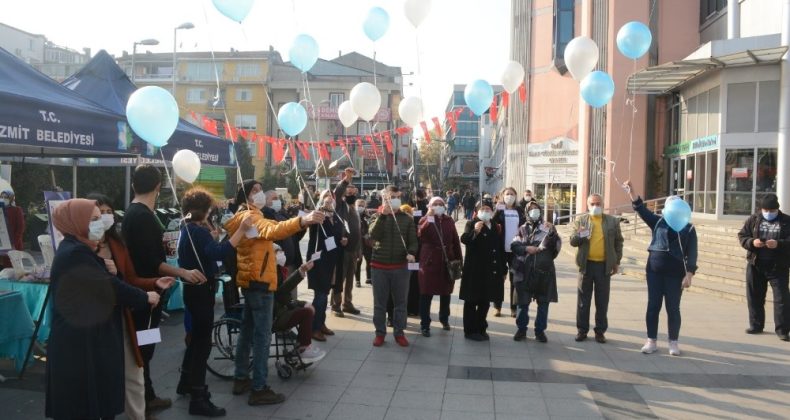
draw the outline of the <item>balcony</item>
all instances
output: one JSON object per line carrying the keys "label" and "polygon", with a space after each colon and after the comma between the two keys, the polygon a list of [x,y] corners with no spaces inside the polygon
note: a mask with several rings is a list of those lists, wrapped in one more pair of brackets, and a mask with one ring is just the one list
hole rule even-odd
{"label": "balcony", "polygon": [[149,74],[135,75],[135,81],[145,83],[168,82],[172,82],[173,78],[173,74],[159,73],[153,73]]}

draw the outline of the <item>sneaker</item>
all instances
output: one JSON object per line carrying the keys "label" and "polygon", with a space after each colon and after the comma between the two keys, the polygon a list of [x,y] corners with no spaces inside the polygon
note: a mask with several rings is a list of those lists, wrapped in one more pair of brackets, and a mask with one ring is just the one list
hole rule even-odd
{"label": "sneaker", "polygon": [[373,346],[376,347],[380,347],[384,344],[385,340],[385,336],[383,335],[376,335],[376,336],[373,342]]}
{"label": "sneaker", "polygon": [[426,328],[420,330],[423,337],[430,337],[431,335],[430,330]]}
{"label": "sneaker", "polygon": [[405,336],[406,335],[397,335],[396,337],[395,335],[395,340],[399,346],[400,345],[402,347],[407,347],[409,346],[409,342]]}
{"label": "sneaker", "polygon": [[678,342],[677,340],[671,341],[673,340],[669,341],[669,354],[673,356],[679,356],[681,353],[679,349]]}
{"label": "sneaker", "polygon": [[641,348],[641,352],[645,354],[651,354],[657,351],[657,344],[655,339],[647,339],[645,345]]}
{"label": "sneaker", "polygon": [[442,329],[446,331],[450,331],[451,329],[451,327],[449,323],[442,323]]}
{"label": "sneaker", "polygon": [[248,404],[252,406],[259,405],[265,405],[278,404],[284,402],[286,398],[283,394],[279,394],[275,392],[268,386],[261,390],[253,390],[248,400]]}
{"label": "sneaker", "polygon": [[318,341],[320,342],[324,342],[326,341],[326,337],[325,334],[320,331],[313,331],[312,336],[312,340]]}
{"label": "sneaker", "polygon": [[604,333],[600,332],[596,332],[595,335],[595,341],[602,344],[606,343],[607,341],[605,337]]}
{"label": "sneaker", "polygon": [[547,337],[545,333],[546,332],[536,332],[535,334],[535,338],[538,342],[545,343],[548,341]]}
{"label": "sneaker", "polygon": [[155,397],[154,399],[146,401],[146,412],[151,412],[166,409],[171,407],[172,403],[171,399]]}
{"label": "sneaker", "polygon": [[372,283],[371,279],[367,279],[365,283],[369,285],[373,284]]}
{"label": "sneaker", "polygon": [[335,335],[335,332],[330,329],[325,325],[321,327],[320,332],[327,336],[331,336]]}
{"label": "sneaker", "polygon": [[496,308],[495,311],[495,312],[494,316],[497,317],[501,317],[501,309]]}
{"label": "sneaker", "polygon": [[356,281],[355,285],[357,289],[358,288],[361,288],[362,286],[360,281]]}
{"label": "sneaker", "polygon": [[578,332],[576,336],[575,337],[575,341],[577,342],[581,342],[586,340],[587,338],[587,333]]}
{"label": "sneaker", "polygon": [[326,352],[322,350],[316,346],[310,345],[302,350],[300,353],[300,357],[303,363],[313,363],[321,360],[326,356]]}
{"label": "sneaker", "polygon": [[250,390],[252,386],[252,382],[250,378],[245,378],[243,379],[234,379],[234,382],[232,391],[233,395],[241,395],[246,393]]}
{"label": "sneaker", "polygon": [[764,331],[762,330],[764,329],[760,328],[751,327],[747,329],[744,331],[748,334],[760,334]]}
{"label": "sneaker", "polygon": [[358,315],[362,312],[361,311],[352,306],[348,307],[344,307],[342,310],[342,312],[347,313],[354,315]]}
{"label": "sneaker", "polygon": [[344,317],[344,314],[342,310],[338,307],[332,307],[331,312],[332,310],[333,315],[337,317]]}
{"label": "sneaker", "polygon": [[524,330],[518,330],[514,335],[513,337],[514,341],[522,341],[526,339],[526,331]]}

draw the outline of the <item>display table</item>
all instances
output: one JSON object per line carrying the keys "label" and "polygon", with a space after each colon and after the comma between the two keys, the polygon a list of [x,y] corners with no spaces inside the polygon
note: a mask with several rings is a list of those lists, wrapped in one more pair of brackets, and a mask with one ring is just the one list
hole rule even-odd
{"label": "display table", "polygon": [[0,292],[0,358],[7,358],[14,359],[16,372],[20,372],[22,370],[25,357],[34,329],[34,323],[26,305],[21,292],[15,291],[13,292]]}
{"label": "display table", "polygon": [[[28,311],[28,314],[32,319],[37,320],[44,303],[49,283],[29,282],[23,282],[7,279],[0,279],[0,291],[4,290],[9,291],[19,291],[23,301]],[[47,341],[50,333],[51,315],[48,309],[40,326],[37,338],[39,342],[43,343]]]}

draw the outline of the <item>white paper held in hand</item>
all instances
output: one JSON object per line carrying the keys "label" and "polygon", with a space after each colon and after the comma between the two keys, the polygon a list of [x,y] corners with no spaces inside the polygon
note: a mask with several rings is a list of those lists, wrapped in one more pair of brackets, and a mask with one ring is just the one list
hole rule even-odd
{"label": "white paper held in hand", "polygon": [[435,223],[435,217],[433,216],[427,216],[427,221],[430,223]]}
{"label": "white paper held in hand", "polygon": [[311,261],[316,261],[320,259],[322,251],[316,251],[312,256],[310,260]]}
{"label": "white paper held in hand", "polygon": [[330,237],[325,240],[325,245],[327,253],[328,252],[333,250],[337,248],[336,242],[334,237]]}
{"label": "white paper held in hand", "polygon": [[136,332],[137,338],[137,342],[138,346],[160,343],[161,341],[161,334],[159,328],[151,328],[153,329],[142,330]]}
{"label": "white paper held in hand", "polygon": [[300,210],[298,214],[299,218],[307,216],[308,213],[304,212],[306,211]]}
{"label": "white paper held in hand", "polygon": [[416,217],[421,217],[423,216],[423,212],[420,210],[414,210],[413,212],[413,216]]}
{"label": "white paper held in hand", "polygon": [[259,234],[257,229],[255,226],[251,226],[245,233],[245,237],[250,239],[258,237]]}
{"label": "white paper held in hand", "polygon": [[413,262],[415,263],[408,263],[408,270],[411,271],[419,271],[420,267],[418,262]]}
{"label": "white paper held in hand", "polygon": [[505,210],[506,208],[506,206],[505,205],[500,203],[496,205],[496,210]]}

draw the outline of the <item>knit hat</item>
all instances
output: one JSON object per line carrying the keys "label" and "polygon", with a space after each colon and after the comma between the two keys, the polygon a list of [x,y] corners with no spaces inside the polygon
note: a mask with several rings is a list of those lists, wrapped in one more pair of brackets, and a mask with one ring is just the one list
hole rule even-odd
{"label": "knit hat", "polygon": [[778,198],[775,194],[768,194],[761,200],[760,209],[773,210],[779,209],[779,205]]}
{"label": "knit hat", "polygon": [[440,202],[444,203],[444,200],[440,197],[434,197],[429,201],[428,206],[428,207],[432,207],[436,204],[434,203]]}
{"label": "knit hat", "polygon": [[236,201],[236,205],[246,204],[248,200],[249,193],[255,186],[260,184],[260,182],[256,180],[252,179],[248,179],[243,182],[242,185],[237,192]]}
{"label": "knit hat", "polygon": [[478,210],[482,208],[484,206],[486,206],[493,210],[495,208],[494,205],[493,201],[490,197],[488,198],[484,198],[479,202],[477,206]]}

